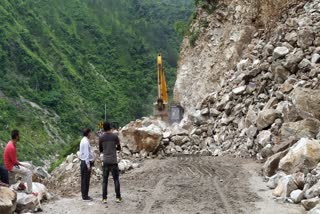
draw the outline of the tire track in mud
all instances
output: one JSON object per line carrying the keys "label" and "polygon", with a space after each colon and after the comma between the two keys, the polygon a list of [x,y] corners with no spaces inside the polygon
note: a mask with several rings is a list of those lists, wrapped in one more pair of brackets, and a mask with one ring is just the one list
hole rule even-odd
{"label": "tire track in mud", "polygon": [[163,177],[165,178],[160,179],[158,183],[156,184],[155,188],[152,193],[150,197],[147,198],[145,207],[144,208],[142,212],[142,214],[149,214],[151,210],[152,206],[155,202],[157,199],[157,197],[161,192],[163,188],[163,184],[164,182],[167,178],[168,177]]}
{"label": "tire track in mud", "polygon": [[244,213],[249,209],[255,209],[243,201],[248,200],[243,198],[247,197],[248,191],[245,190],[244,180],[238,180],[245,175],[239,167],[239,163],[232,159],[221,160],[220,158],[193,156],[190,155],[186,156],[181,155],[157,162],[159,164],[150,168],[150,172],[155,174],[152,178],[153,188],[148,190],[149,194],[146,197],[142,214],[153,213],[215,213],[226,213],[230,214],[237,213]]}

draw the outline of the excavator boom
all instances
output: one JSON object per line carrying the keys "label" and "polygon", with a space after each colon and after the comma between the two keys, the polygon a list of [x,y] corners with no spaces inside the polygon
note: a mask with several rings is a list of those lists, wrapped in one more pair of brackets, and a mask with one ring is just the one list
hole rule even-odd
{"label": "excavator boom", "polygon": [[168,99],[167,88],[166,83],[164,70],[162,64],[162,57],[160,53],[157,58],[158,72],[158,99],[160,99],[162,100],[164,104],[168,104]]}

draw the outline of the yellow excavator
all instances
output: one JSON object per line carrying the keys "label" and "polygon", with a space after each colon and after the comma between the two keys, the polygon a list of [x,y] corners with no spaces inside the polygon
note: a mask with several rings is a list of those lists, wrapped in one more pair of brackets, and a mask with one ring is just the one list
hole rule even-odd
{"label": "yellow excavator", "polygon": [[157,99],[155,103],[154,104],[155,108],[154,109],[154,114],[156,117],[160,117],[163,121],[168,121],[168,98],[167,87],[165,77],[165,73],[163,68],[162,59],[162,55],[160,54],[158,54],[157,59],[157,68],[158,84],[158,88]]}

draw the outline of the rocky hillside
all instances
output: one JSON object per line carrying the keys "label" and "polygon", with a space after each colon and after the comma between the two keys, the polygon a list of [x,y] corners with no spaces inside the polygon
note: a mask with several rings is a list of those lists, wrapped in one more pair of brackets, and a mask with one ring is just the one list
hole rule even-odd
{"label": "rocky hillside", "polygon": [[[231,153],[241,157],[254,157],[265,162],[263,172],[269,182],[268,186],[275,189],[273,194],[280,199],[294,203],[302,202],[303,206],[308,210],[314,207],[320,201],[313,198],[319,196],[319,174],[320,122],[320,12],[320,1],[258,1],[254,4],[233,0],[235,1],[218,1],[214,11],[209,12],[200,7],[197,12],[197,17],[192,26],[190,36],[184,40],[179,64],[178,77],[175,87],[175,101],[183,106],[186,112],[182,126],[191,131],[183,136],[189,140],[180,141],[178,151],[173,136],[169,138],[169,151],[187,153],[194,153],[220,155]],[[195,40],[194,33],[198,34]]]}
{"label": "rocky hillside", "polygon": [[237,64],[241,58],[250,58],[253,48],[251,44],[254,38],[260,38],[270,36],[271,31],[277,24],[282,15],[284,19],[288,14],[286,9],[302,1],[296,0],[288,0],[284,1],[278,0],[260,0],[252,2],[236,0],[215,0],[211,2],[212,6],[208,5],[207,1],[198,1],[199,6],[195,14],[195,19],[190,28],[190,36],[184,39],[182,45],[177,73],[177,79],[174,90],[174,101],[181,104],[188,114],[194,112],[196,106],[207,94],[220,89],[228,80],[226,72],[235,69]]}

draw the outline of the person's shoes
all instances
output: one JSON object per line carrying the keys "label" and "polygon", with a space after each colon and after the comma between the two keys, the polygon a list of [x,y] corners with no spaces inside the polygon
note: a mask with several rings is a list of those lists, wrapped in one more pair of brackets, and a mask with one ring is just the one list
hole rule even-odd
{"label": "person's shoes", "polygon": [[122,198],[116,198],[116,203],[121,203],[122,202]]}
{"label": "person's shoes", "polygon": [[83,201],[93,201],[93,198],[92,198],[88,196],[88,197],[83,198]]}
{"label": "person's shoes", "polygon": [[22,183],[20,183],[17,189],[20,190],[25,190],[26,188],[26,186]]}
{"label": "person's shoes", "polygon": [[102,203],[105,204],[107,204],[107,199],[102,199]]}

